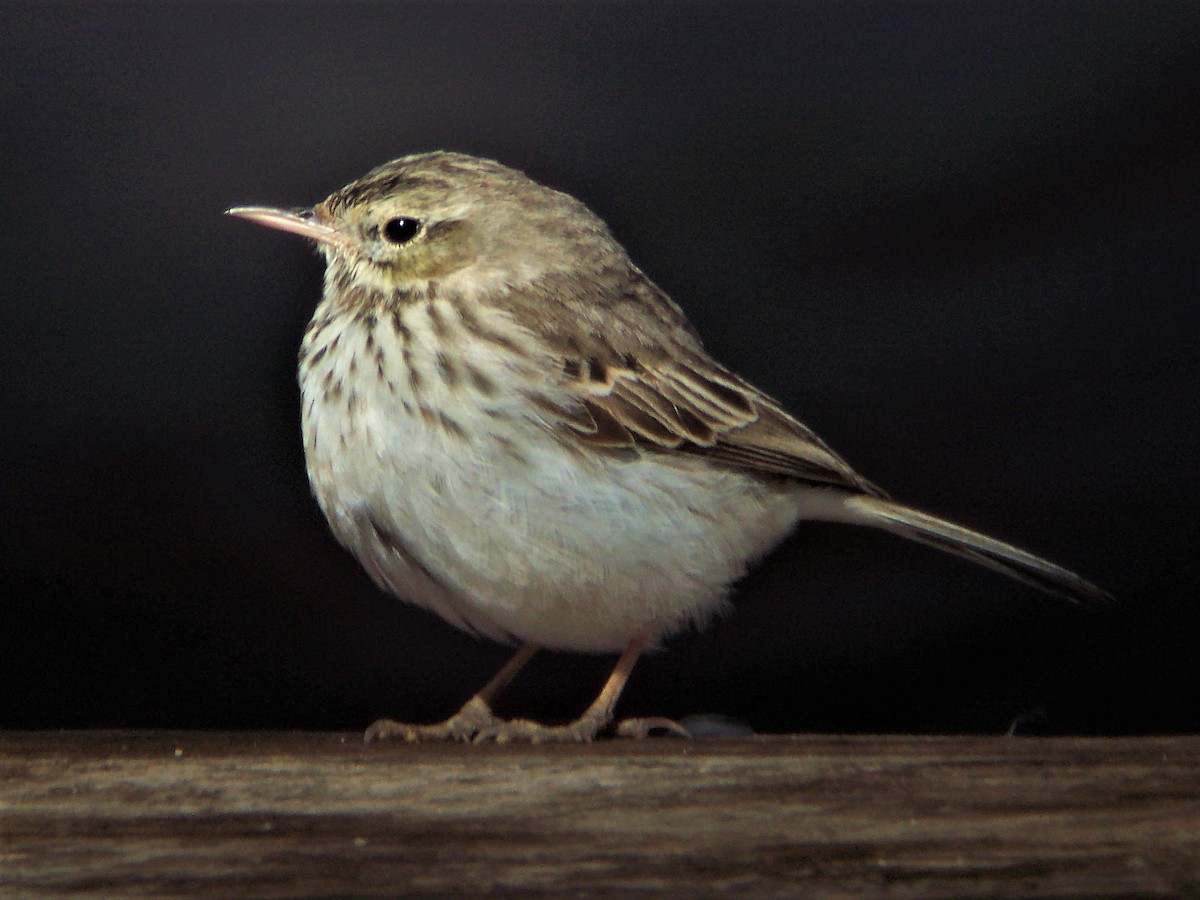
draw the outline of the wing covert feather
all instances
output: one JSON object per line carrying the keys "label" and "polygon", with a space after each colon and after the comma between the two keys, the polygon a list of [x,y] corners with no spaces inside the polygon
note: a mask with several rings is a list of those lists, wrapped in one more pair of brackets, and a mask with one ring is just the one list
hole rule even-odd
{"label": "wing covert feather", "polygon": [[[539,321],[538,336],[561,362],[559,386],[567,396],[556,403],[538,401],[551,427],[586,445],[694,455],[734,468],[765,475],[787,477],[814,484],[845,487],[875,495],[883,493],[860,476],[808,428],[785,412],[775,400],[713,360],[679,307],[630,262],[624,272],[598,272],[593,280],[570,277],[546,277],[522,291],[505,295],[509,307],[524,307],[522,317]],[[564,302],[572,294],[577,303]]]}
{"label": "wing covert feather", "polygon": [[[860,477],[816,435],[781,409],[773,399],[715,364],[706,373],[668,363],[639,364],[635,367],[590,366],[583,362],[564,365],[564,372],[604,371],[604,382],[580,378],[565,382],[577,409],[586,415],[562,413],[558,421],[580,441],[608,447],[621,446],[654,451],[672,451],[701,456],[730,467],[818,484],[847,487],[877,495],[880,491]],[[607,427],[592,427],[591,423],[603,422]]]}

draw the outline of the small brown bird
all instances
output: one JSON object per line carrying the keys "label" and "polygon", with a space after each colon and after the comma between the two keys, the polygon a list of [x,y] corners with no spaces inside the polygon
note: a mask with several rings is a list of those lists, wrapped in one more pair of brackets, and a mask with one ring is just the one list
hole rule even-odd
{"label": "small brown bird", "polygon": [[[433,611],[461,629],[522,646],[502,671],[455,715],[435,726],[378,721],[366,738],[589,741],[610,724],[618,697],[642,649],[689,625],[701,626],[724,605],[732,583],[804,519],[877,527],[955,554],[1079,603],[1108,596],[1072,572],[997,540],[889,500],[778,403],[711,357],[680,308],[634,264],[603,222],[580,202],[495,161],[436,151],[387,162],[307,211],[238,206],[228,213],[312,239],[327,258],[324,291],[299,351],[303,438],[311,486],[335,534],[382,588]],[[540,647],[622,655],[598,698],[577,721],[561,727],[494,717],[491,702]],[[642,736],[655,728],[683,730],[665,719],[622,722],[617,733]]]}

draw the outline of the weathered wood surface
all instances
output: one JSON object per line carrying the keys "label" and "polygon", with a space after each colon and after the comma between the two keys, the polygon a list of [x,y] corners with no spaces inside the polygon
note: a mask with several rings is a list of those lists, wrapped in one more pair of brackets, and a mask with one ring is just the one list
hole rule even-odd
{"label": "weathered wood surface", "polygon": [[454,894],[623,896],[656,890],[693,895],[732,892],[750,895],[957,897],[1006,896],[1200,896],[1200,738],[1064,739],[1006,738],[805,737],[717,742],[608,742],[579,747],[362,746],[356,735],[265,733],[0,733],[0,894],[8,896],[248,896]]}

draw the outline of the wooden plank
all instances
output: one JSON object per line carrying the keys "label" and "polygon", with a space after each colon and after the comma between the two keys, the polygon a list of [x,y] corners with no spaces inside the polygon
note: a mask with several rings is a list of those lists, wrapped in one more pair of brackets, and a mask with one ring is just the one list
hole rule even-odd
{"label": "wooden plank", "polygon": [[1200,738],[785,737],[718,742],[659,740],[560,747],[363,745],[356,735],[291,733],[66,732],[0,734],[0,892],[10,896],[243,896],[455,894],[619,896],[661,890],[690,894],[946,897],[1197,896],[1200,886]]}

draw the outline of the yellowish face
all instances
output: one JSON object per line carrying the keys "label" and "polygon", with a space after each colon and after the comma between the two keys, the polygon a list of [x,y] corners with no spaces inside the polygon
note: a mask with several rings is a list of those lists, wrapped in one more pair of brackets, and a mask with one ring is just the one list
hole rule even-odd
{"label": "yellowish face", "polygon": [[496,163],[455,154],[435,153],[407,157],[387,163],[336,192],[310,210],[293,211],[264,207],[238,207],[228,213],[315,240],[328,262],[327,284],[370,292],[425,290],[434,284],[467,295],[510,291],[550,273],[597,272],[626,257],[600,220],[575,199],[533,182],[521,173]]}
{"label": "yellowish face", "polygon": [[481,249],[480,234],[468,219],[449,216],[404,194],[397,194],[355,206],[340,208],[329,199],[313,209],[313,219],[338,233],[344,240],[335,243],[321,242],[332,265],[338,263],[357,270],[356,274],[380,287],[398,288],[417,282],[442,279],[474,264]]}

